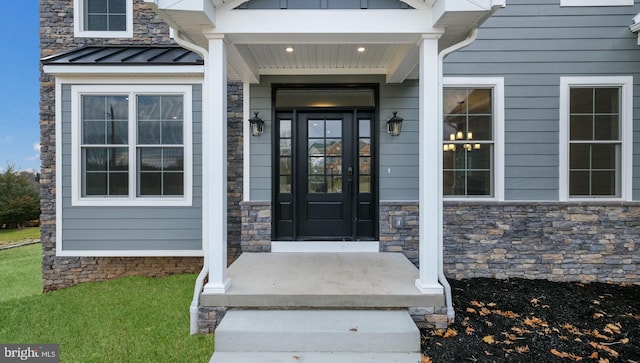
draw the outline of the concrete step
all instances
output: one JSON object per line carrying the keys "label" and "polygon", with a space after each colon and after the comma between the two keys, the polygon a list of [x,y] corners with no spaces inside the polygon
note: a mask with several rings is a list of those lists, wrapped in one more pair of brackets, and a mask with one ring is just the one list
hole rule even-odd
{"label": "concrete step", "polygon": [[360,353],[338,352],[335,353],[325,352],[316,353],[306,352],[215,352],[209,363],[420,363],[421,359],[421,354],[417,353]]}
{"label": "concrete step", "polygon": [[215,352],[314,352],[383,353],[420,353],[420,334],[414,322],[406,310],[381,311],[363,310],[229,310],[216,330],[215,337]]}

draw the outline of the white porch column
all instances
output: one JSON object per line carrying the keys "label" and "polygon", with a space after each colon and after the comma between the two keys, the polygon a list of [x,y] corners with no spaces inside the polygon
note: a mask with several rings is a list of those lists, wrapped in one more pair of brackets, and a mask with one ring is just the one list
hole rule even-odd
{"label": "white porch column", "polygon": [[227,67],[224,39],[224,35],[209,37],[208,46],[208,59],[206,63],[204,86],[207,90],[205,93],[207,98],[202,100],[204,114],[202,126],[203,164],[203,218],[202,222],[203,236],[203,244],[206,244],[205,253],[207,253],[209,269],[208,282],[204,287],[204,293],[215,294],[226,293],[231,281],[226,276],[227,268],[227,77],[226,73]]}
{"label": "white porch column", "polygon": [[441,254],[439,240],[442,227],[442,190],[441,127],[438,113],[439,108],[438,75],[439,71],[438,58],[438,39],[424,36],[419,48],[420,55],[419,106],[419,266],[419,277],[416,281],[416,285],[422,293],[443,293],[443,288],[438,282],[438,267],[439,255]]}

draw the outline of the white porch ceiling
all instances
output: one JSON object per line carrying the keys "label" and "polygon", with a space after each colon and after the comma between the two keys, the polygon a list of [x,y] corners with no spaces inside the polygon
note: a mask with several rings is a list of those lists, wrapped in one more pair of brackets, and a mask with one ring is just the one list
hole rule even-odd
{"label": "white porch ceiling", "polygon": [[[233,10],[247,0],[183,0],[178,2],[163,0],[146,0],[167,23],[193,42],[207,48],[207,36],[224,34],[228,55],[228,78],[256,83],[261,75],[370,74],[386,75],[387,82],[400,82],[409,78],[417,78],[418,44],[422,37],[438,37],[441,50],[464,39],[472,29],[482,23],[503,0],[402,0],[415,9],[392,10]],[[286,46],[295,50],[289,53],[285,51]],[[365,48],[365,52],[357,52],[360,46]]]}

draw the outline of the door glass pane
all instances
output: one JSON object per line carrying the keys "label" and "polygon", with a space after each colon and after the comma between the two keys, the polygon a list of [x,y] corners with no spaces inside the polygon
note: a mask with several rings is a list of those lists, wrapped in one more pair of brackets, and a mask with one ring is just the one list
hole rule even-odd
{"label": "door glass pane", "polygon": [[339,120],[327,120],[326,123],[326,133],[325,137],[330,138],[328,137],[338,138],[342,136],[342,122]]}
{"label": "door glass pane", "polygon": [[363,138],[359,140],[359,155],[362,156],[370,156],[371,154],[371,140],[367,138]]}
{"label": "door glass pane", "polygon": [[326,155],[333,156],[338,156],[342,155],[342,140],[340,139],[327,139],[326,142]]}
{"label": "door glass pane", "polygon": [[278,184],[280,185],[279,189],[280,193],[291,193],[291,176],[289,175],[281,175],[279,179],[280,183]]}
{"label": "door glass pane", "polygon": [[283,138],[291,138],[291,121],[289,120],[280,120],[280,137]]}
{"label": "door glass pane", "polygon": [[329,157],[327,158],[326,159],[325,168],[325,173],[328,175],[338,175],[342,173],[342,158],[340,157]]}
{"label": "door glass pane", "polygon": [[371,193],[371,183],[370,176],[365,176],[361,175],[359,178],[359,193]]}
{"label": "door glass pane", "polygon": [[342,120],[328,120],[312,119],[307,122],[308,130],[308,172],[309,184],[308,189],[309,193],[342,193],[342,152],[343,148],[342,139]]}
{"label": "door glass pane", "polygon": [[309,120],[308,125],[308,136],[309,138],[313,138],[324,137],[325,135],[324,128],[324,124],[323,120]]}
{"label": "door glass pane", "polygon": [[359,120],[359,137],[362,138],[367,138],[371,137],[371,126],[370,128],[371,121],[369,120]]}
{"label": "door glass pane", "polygon": [[324,164],[325,158],[323,157],[310,157],[309,160],[309,175],[324,175],[325,168]]}
{"label": "door glass pane", "polygon": [[342,177],[340,176],[328,176],[326,177],[327,185],[327,193],[341,193],[342,191]]}

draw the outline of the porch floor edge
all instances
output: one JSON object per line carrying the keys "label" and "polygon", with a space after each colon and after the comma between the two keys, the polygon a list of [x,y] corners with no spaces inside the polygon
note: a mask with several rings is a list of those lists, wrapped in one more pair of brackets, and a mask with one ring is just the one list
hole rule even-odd
{"label": "porch floor edge", "polygon": [[243,253],[229,268],[227,274],[231,281],[231,286],[225,294],[202,294],[200,304],[204,306],[220,306],[242,308],[279,308],[292,309],[315,308],[340,308],[344,309],[377,308],[391,309],[398,308],[444,306],[444,294],[424,294],[414,285],[419,274],[418,270],[402,253],[372,253],[364,252],[324,253],[274,252],[272,253]]}

